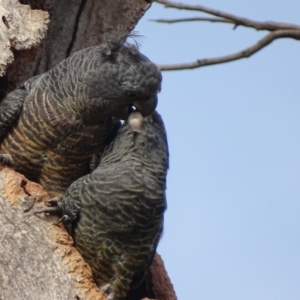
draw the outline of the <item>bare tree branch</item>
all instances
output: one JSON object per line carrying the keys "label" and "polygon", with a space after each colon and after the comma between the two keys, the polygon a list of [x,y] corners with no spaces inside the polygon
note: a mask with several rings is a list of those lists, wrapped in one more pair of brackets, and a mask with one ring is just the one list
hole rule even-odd
{"label": "bare tree branch", "polygon": [[209,18],[199,17],[195,17],[193,18],[189,18],[171,19],[151,19],[150,21],[161,23],[167,23],[169,24],[182,22],[199,21],[209,22],[216,23],[220,23],[237,24],[233,21],[220,18]]}
{"label": "bare tree branch", "polygon": [[167,8],[174,8],[187,10],[198,11],[210,14],[215,16],[233,21],[236,25],[240,25],[253,28],[257,30],[265,30],[272,31],[285,29],[289,29],[300,30],[300,26],[292,24],[285,23],[271,22],[270,21],[264,22],[255,21],[237,16],[224,12],[216,10],[200,5],[192,5],[163,0],[156,0],[156,2],[162,4]]}
{"label": "bare tree branch", "polygon": [[300,40],[300,30],[278,30],[270,33],[262,39],[258,41],[255,45],[233,54],[220,57],[207,59],[203,59],[188,63],[177,64],[165,65],[159,65],[159,68],[164,71],[173,70],[193,69],[199,67],[229,62],[243,58],[247,58],[257,52],[264,47],[268,45],[276,39],[281,38],[292,38]]}
{"label": "bare tree branch", "polygon": [[215,58],[203,59],[199,59],[193,62],[167,65],[159,65],[159,67],[162,71],[173,70],[193,69],[199,67],[223,63],[229,62],[243,58],[247,58],[268,45],[277,38],[291,38],[296,40],[300,40],[300,26],[293,24],[273,22],[260,22],[237,16],[224,12],[199,5],[192,5],[164,0],[157,0],[155,1],[163,5],[167,8],[171,8],[195,11],[206,13],[214,16],[218,18],[204,17],[185,18],[177,19],[158,19],[153,21],[170,24],[179,22],[200,21],[220,23],[235,24],[234,29],[238,26],[242,26],[252,28],[258,30],[266,30],[271,32],[254,45],[243,50],[229,55]]}

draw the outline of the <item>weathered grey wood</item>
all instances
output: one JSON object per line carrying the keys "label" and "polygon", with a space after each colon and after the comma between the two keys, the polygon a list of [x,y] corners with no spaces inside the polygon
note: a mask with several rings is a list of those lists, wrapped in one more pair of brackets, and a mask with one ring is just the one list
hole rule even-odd
{"label": "weathered grey wood", "polygon": [[93,282],[90,268],[82,259],[80,255],[72,245],[72,240],[62,227],[55,225],[55,218],[39,218],[33,215],[33,209],[24,212],[36,200],[35,209],[42,205],[41,201],[47,198],[47,193],[37,184],[28,181],[21,175],[5,167],[0,173],[0,292],[0,299],[6,300],[31,299],[39,300],[46,299],[56,300],[77,299],[105,299],[103,294]]}
{"label": "weathered grey wood", "polygon": [[1,0],[0,5],[0,77],[6,73],[6,68],[13,62],[14,58],[13,53],[11,49],[20,50],[31,49],[31,48],[39,45],[46,34],[48,27],[49,19],[49,15],[47,12],[40,10],[31,10],[30,5],[22,5],[16,0]]}

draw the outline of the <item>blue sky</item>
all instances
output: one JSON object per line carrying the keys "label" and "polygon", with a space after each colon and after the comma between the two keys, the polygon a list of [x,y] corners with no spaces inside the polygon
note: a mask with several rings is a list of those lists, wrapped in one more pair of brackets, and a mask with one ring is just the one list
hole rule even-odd
{"label": "blue sky", "polygon": [[[285,39],[276,41],[250,58],[229,63],[192,70],[163,72],[163,88],[159,98],[158,111],[162,114],[167,128],[171,158],[167,192],[168,202],[165,224],[165,232],[158,249],[163,258],[179,299],[234,300],[300,300],[300,294],[300,152],[300,43],[294,40]],[[198,23],[175,24],[171,25],[153,23],[148,19],[197,16],[197,12],[187,12],[164,8],[155,3],[135,28],[143,37],[141,51],[157,64],[174,63],[191,61],[233,53],[251,45],[267,33],[239,27],[232,31],[232,26],[224,24]],[[272,20],[299,24],[300,2],[295,0],[262,1],[238,0],[234,1],[206,0],[197,3],[260,21]],[[196,4],[198,1],[186,0],[186,3]]]}

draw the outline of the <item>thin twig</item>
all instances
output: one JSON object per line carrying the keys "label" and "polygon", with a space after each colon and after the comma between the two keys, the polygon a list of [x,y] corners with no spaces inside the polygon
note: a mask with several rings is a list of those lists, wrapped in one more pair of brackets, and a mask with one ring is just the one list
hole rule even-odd
{"label": "thin twig", "polygon": [[159,65],[158,67],[163,71],[174,70],[193,69],[199,67],[229,62],[243,58],[247,58],[249,57],[264,47],[268,45],[276,39],[281,38],[292,38],[300,41],[300,30],[278,30],[270,33],[256,43],[255,45],[233,54],[220,57],[217,58],[203,59],[188,63],[177,64],[165,65]]}
{"label": "thin twig", "polygon": [[170,8],[182,9],[187,10],[198,11],[206,13],[225,19],[232,20],[237,26],[240,25],[247,27],[255,28],[257,30],[266,30],[270,31],[281,30],[285,29],[286,30],[300,30],[300,26],[286,23],[270,22],[269,21],[265,22],[254,21],[246,18],[239,17],[235,15],[224,12],[206,7],[201,5],[192,5],[164,0],[156,0],[156,2],[164,5],[165,7]]}
{"label": "thin twig", "polygon": [[218,23],[223,23],[236,24],[234,21],[220,18],[212,18],[196,17],[192,17],[194,18],[189,18],[171,19],[150,19],[150,21],[161,23],[170,23],[168,24],[183,22],[200,21]]}

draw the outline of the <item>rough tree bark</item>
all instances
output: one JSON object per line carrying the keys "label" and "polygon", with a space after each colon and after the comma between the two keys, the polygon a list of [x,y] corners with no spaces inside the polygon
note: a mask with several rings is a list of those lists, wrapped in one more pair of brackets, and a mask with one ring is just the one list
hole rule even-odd
{"label": "rough tree bark", "polygon": [[22,5],[16,0],[2,0],[2,4],[0,7],[0,14],[2,21],[0,24],[0,40],[1,38],[0,49],[1,53],[0,60],[0,76],[4,75],[7,66],[13,62],[14,58],[13,53],[10,49],[12,47],[17,50],[21,50],[30,49],[40,44],[42,39],[45,37],[49,21],[49,15],[47,12],[39,10],[31,10],[29,5]]}
{"label": "rough tree bark", "polygon": [[[72,240],[63,227],[57,224],[57,218],[44,216],[39,218],[33,215],[33,211],[38,210],[48,198],[47,192],[39,185],[29,181],[22,175],[6,167],[0,168],[0,299],[6,300],[31,299],[36,300],[49,299],[53,300],[80,299],[106,299],[104,294],[98,289],[93,281],[90,268],[84,261],[72,244]],[[102,41],[104,33],[120,28],[131,31],[139,20],[150,6],[152,1],[138,0],[20,0],[21,4],[28,4],[34,10],[30,10],[28,6],[20,6],[17,0],[1,0],[0,7],[0,62],[5,61],[1,66],[4,71],[7,65],[6,76],[0,77],[0,99],[20,83],[35,75],[43,73],[74,52],[87,47],[98,44]],[[153,298],[161,300],[175,300],[176,296],[160,256],[156,255],[146,280],[140,288],[129,295],[128,299],[135,300],[146,298]],[[36,28],[30,35],[26,28]],[[20,9],[27,12],[20,14]],[[44,41],[38,44],[45,35]],[[9,52],[13,51],[14,59]],[[13,32],[18,27],[19,31]],[[48,12],[50,17],[49,24]]]}

